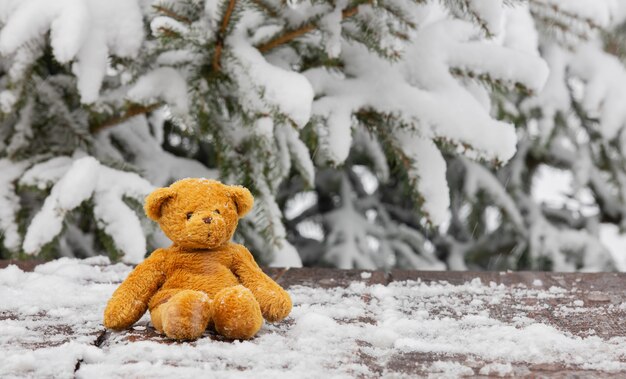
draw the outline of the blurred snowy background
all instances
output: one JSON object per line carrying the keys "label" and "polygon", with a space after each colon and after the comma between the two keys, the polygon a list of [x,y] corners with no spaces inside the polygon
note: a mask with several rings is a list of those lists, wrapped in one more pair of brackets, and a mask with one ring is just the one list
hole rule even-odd
{"label": "blurred snowy background", "polygon": [[169,242],[142,213],[143,197],[154,188],[184,177],[207,177],[248,186],[256,196],[255,210],[241,222],[236,238],[250,248],[260,262],[280,266],[327,266],[345,268],[461,269],[626,270],[626,3],[618,0],[333,0],[108,0],[0,0],[0,258],[84,257],[101,254],[130,263],[141,261],[146,253]]}

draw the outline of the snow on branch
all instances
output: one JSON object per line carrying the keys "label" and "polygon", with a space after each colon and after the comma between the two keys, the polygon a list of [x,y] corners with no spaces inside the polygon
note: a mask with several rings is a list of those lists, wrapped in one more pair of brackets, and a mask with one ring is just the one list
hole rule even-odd
{"label": "snow on branch", "polygon": [[159,103],[155,103],[144,106],[143,105],[131,104],[125,112],[119,115],[113,116],[97,124],[93,125],[90,129],[92,133],[96,134],[105,129],[115,126],[124,122],[137,116],[144,115],[152,112],[163,106]]}
{"label": "snow on branch", "polygon": [[[146,101],[150,104],[157,98],[170,105],[173,111],[180,114],[186,114],[188,111],[187,83],[184,77],[176,69],[169,67],[160,67],[140,77],[134,85],[128,90],[128,98],[134,102],[141,103]],[[152,105],[148,105],[145,109],[150,109]]]}
{"label": "snow on branch", "polygon": [[[318,27],[317,23],[311,22],[312,23],[307,23],[296,28],[285,30],[268,41],[257,45],[256,47],[261,53],[266,53],[289,42],[306,34],[316,30]],[[359,13],[359,6],[354,6],[341,10],[341,20],[350,18]]]}
{"label": "snow on branch", "polygon": [[[124,255],[122,261],[136,264],[142,260],[146,252],[146,245],[141,225],[136,213],[125,204],[124,196],[141,202],[154,187],[134,173],[118,171],[102,165],[93,157],[86,156],[68,161],[63,173],[53,186],[41,209],[30,223],[25,236],[22,247],[26,254],[36,255],[49,243],[62,232],[65,215],[89,199],[93,202],[93,212],[99,228],[112,238],[116,246]],[[22,185],[31,185],[45,182],[51,178],[48,174],[46,178],[37,178],[35,172],[47,173],[38,164],[24,174]],[[50,166],[51,162],[41,163]]]}
{"label": "snow on branch", "polygon": [[623,100],[626,96],[626,70],[621,62],[615,57],[599,50],[593,46],[585,45],[580,47],[572,58],[569,67],[571,75],[580,79],[585,85],[583,95],[580,100],[585,113],[598,116],[601,128],[601,133],[605,139],[610,140],[616,137],[619,132],[626,126],[626,110],[623,104]]}
{"label": "snow on branch", "polygon": [[516,228],[523,233],[526,229],[523,218],[514,200],[506,191],[496,177],[489,172],[486,168],[480,165],[466,159],[460,158],[466,170],[465,179],[464,190],[468,197],[475,198],[477,191],[481,190],[487,192],[492,200],[508,215]]}
{"label": "snow on branch", "polygon": [[96,151],[100,156],[112,159],[125,160],[125,156],[132,156],[130,162],[138,169],[142,176],[157,186],[165,186],[176,180],[188,177],[217,178],[218,173],[195,160],[176,156],[162,149],[161,142],[150,131],[150,126],[146,117],[136,117],[103,131],[97,136],[98,144]]}
{"label": "snow on branch", "polygon": [[[429,178],[425,181],[416,179],[415,184],[424,201],[423,207],[435,223],[443,221],[449,203],[445,178],[445,163],[431,140],[443,141],[464,148],[469,157],[505,163],[515,152],[516,137],[512,126],[493,119],[485,108],[450,74],[448,65],[464,66],[478,72],[488,72],[495,77],[515,83],[522,83],[535,91],[540,90],[547,77],[547,66],[537,56],[468,40],[467,34],[473,30],[471,25],[458,21],[441,20],[418,31],[413,43],[406,48],[406,56],[398,63],[393,63],[371,54],[363,47],[347,44],[342,47],[342,57],[346,64],[345,77],[337,78],[337,74],[322,68],[308,70],[306,74],[320,96],[314,103],[313,114],[324,120],[320,125],[329,147],[328,154],[332,161],[340,163],[348,157],[354,113],[364,110],[392,115],[400,120],[406,130],[389,130],[395,141],[402,141],[401,150],[412,159],[415,171],[413,177]],[[485,61],[485,55],[494,58]],[[428,176],[422,173],[428,167]]]}
{"label": "snow on branch", "polygon": [[228,0],[227,5],[223,13],[222,21],[216,39],[216,43],[214,55],[212,61],[212,66],[214,71],[218,72],[221,68],[221,57],[227,30],[230,24],[233,13],[235,9],[236,4],[237,0]]}
{"label": "snow on branch", "polygon": [[449,191],[446,179],[446,163],[441,153],[432,140],[420,138],[406,133],[400,137],[398,143],[400,148],[410,160],[410,166],[408,170],[408,175],[417,191],[423,200],[421,206],[427,220],[438,226],[442,222],[447,218],[447,212],[450,204]]}
{"label": "snow on branch", "polygon": [[340,182],[341,207],[325,215],[324,222],[330,233],[326,239],[326,250],[323,256],[326,261],[339,268],[347,269],[351,268],[374,269],[381,266],[379,260],[384,258],[373,251],[369,241],[368,235],[380,233],[376,227],[365,219],[354,207],[354,198],[349,179],[344,175]]}
{"label": "snow on branch", "polygon": [[575,47],[578,43],[591,39],[596,32],[610,26],[618,9],[617,3],[611,0],[597,0],[593,1],[581,0],[529,0],[529,8],[541,31],[555,39],[571,47]]}
{"label": "snow on branch", "polygon": [[504,9],[504,4],[503,0],[445,0],[445,5],[458,17],[467,19],[478,26],[487,37],[492,37],[499,34],[502,24],[502,17]]}
{"label": "snow on branch", "polygon": [[232,44],[231,52],[236,63],[230,65],[229,72],[238,83],[244,108],[260,113],[270,113],[275,109],[289,118],[297,125],[302,127],[309,121],[311,114],[311,105],[314,95],[309,81],[301,74],[281,68],[270,63],[253,47],[238,36],[233,36],[228,42]]}
{"label": "snow on branch", "polygon": [[[136,56],[142,44],[144,35],[141,10],[136,0],[115,0],[104,2],[95,0],[85,1],[67,0],[61,1],[25,0],[7,9],[3,9],[2,13],[7,15],[5,24],[0,32],[0,52],[4,55],[16,54],[27,44],[44,40],[48,31],[50,32],[50,42],[55,59],[61,63],[73,62],[73,70],[77,78],[77,86],[83,103],[92,103],[97,100],[102,82],[105,76],[109,55],[132,58]],[[25,64],[16,60],[13,64]],[[28,63],[33,64],[34,60]]]}
{"label": "snow on branch", "polygon": [[19,209],[19,198],[16,192],[15,183],[23,173],[27,166],[27,162],[22,162],[16,163],[12,162],[8,159],[0,159],[0,171],[3,175],[0,175],[0,234],[4,247],[10,251],[16,251],[19,247],[21,240],[21,236],[18,230],[18,224],[16,215]]}
{"label": "snow on branch", "polygon": [[570,272],[578,270],[589,271],[606,271],[612,267],[613,261],[607,248],[595,237],[591,235],[585,230],[557,229],[542,217],[533,218],[530,230],[530,247],[531,262],[536,265],[543,259],[549,260],[551,264],[551,269],[555,271]]}

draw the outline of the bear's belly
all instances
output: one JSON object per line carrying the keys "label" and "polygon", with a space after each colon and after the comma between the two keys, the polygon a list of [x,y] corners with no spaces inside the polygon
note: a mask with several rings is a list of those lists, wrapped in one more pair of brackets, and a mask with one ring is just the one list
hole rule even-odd
{"label": "bear's belly", "polygon": [[230,287],[240,284],[238,278],[226,267],[218,263],[202,265],[203,267],[192,270],[181,269],[176,271],[169,276],[160,290],[177,289],[185,289],[201,291],[207,293],[211,298],[223,288]]}

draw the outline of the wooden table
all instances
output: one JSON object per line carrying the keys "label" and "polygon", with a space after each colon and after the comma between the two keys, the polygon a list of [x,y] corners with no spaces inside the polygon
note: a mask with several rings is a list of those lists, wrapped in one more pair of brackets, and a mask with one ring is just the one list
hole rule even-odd
{"label": "wooden table", "polygon": [[[375,291],[367,291],[362,288],[373,288],[379,291],[389,288],[409,289],[401,287],[405,281],[420,283],[427,297],[432,288],[442,291],[428,307],[426,318],[448,320],[460,319],[466,316],[464,309],[476,309],[491,320],[506,325],[540,324],[568,335],[571,339],[585,341],[590,338],[611,342],[620,348],[622,336],[626,350],[626,329],[624,321],[626,314],[626,274],[618,273],[480,272],[428,272],[395,270],[388,273],[318,268],[286,269],[269,269],[265,271],[288,290],[297,292],[312,289],[342,290],[342,296],[347,297],[350,289],[359,288],[363,293],[358,300],[363,304],[376,303],[373,309],[383,311],[385,307]],[[543,377],[626,377],[623,367],[609,367],[606,372],[600,367],[559,360],[541,363],[510,360],[502,372],[488,370],[502,361],[498,358],[494,360],[482,353],[472,354],[470,348],[461,353],[397,347],[401,345],[396,335],[396,342],[388,347],[383,360],[380,354],[385,348],[373,346],[372,339],[357,340],[353,351],[346,355],[357,371],[333,371],[339,367],[325,367],[326,372],[358,377],[474,376]],[[40,340],[27,341],[4,339],[0,340],[0,355],[18,346],[37,349],[50,344],[62,344],[75,339],[88,340],[105,355],[122,344],[131,345],[143,341],[155,341],[161,344],[175,345],[180,343],[163,338],[145,321],[136,328],[122,333],[112,333],[99,326],[94,327],[92,333],[77,335],[75,325],[64,325],[57,320],[39,332]],[[353,318],[347,316],[337,320],[339,324],[356,324],[368,326],[371,331],[381,321],[372,312]],[[32,317],[46,318],[45,314],[24,315],[10,310],[2,310],[0,314],[0,336],[2,336],[2,323]],[[396,303],[396,313],[413,316],[422,302],[413,299],[403,303]],[[283,335],[293,328],[296,321],[288,319],[266,332]],[[74,374],[80,377],[87,377],[94,372],[87,369],[82,358],[77,358],[74,367]],[[0,269],[11,263],[16,264],[25,271],[32,271],[39,262],[0,261]],[[226,364],[223,372],[247,372],[251,367],[230,367]],[[207,332],[204,338],[230,344],[213,333]],[[620,363],[626,367],[626,356],[612,357],[614,364]],[[178,365],[174,358],[163,364],[171,368]],[[475,296],[464,293],[466,288],[477,288]],[[342,306],[340,300],[333,307]],[[520,344],[519,350],[527,348]],[[316,302],[308,299],[309,305]],[[447,370],[456,367],[461,370]]]}

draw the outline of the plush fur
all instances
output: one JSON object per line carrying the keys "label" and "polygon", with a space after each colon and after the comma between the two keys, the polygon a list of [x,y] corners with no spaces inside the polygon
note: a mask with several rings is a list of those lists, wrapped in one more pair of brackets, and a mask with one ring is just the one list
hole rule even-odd
{"label": "plush fur", "polygon": [[239,220],[253,207],[253,197],[246,188],[239,186],[228,186],[216,181],[203,179],[183,179],[166,188],[158,188],[146,198],[145,209],[147,216],[158,222],[164,232],[174,243],[166,249],[158,249],[134,269],[114,293],[105,310],[104,325],[111,329],[124,329],[132,325],[149,309],[153,325],[160,332],[173,339],[188,340],[199,338],[208,326],[214,327],[217,332],[228,338],[237,339],[248,339],[253,337],[263,325],[263,319],[272,322],[284,319],[291,312],[292,304],[289,294],[260,270],[250,253],[244,246],[230,242]]}

